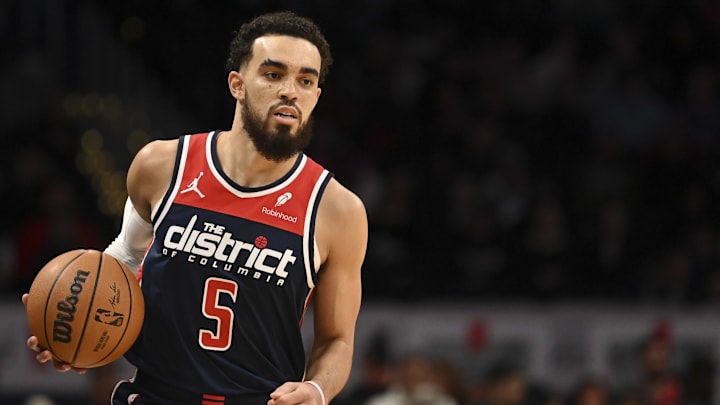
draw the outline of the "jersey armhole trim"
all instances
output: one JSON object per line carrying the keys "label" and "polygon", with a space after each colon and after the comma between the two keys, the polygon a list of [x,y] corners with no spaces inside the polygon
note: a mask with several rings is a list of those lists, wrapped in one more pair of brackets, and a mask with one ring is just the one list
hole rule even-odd
{"label": "jersey armhole trim", "polygon": [[303,240],[304,255],[307,283],[308,287],[312,290],[315,286],[318,280],[317,274],[319,269],[314,260],[315,254],[315,229],[317,212],[323,193],[333,176],[329,171],[323,170],[312,191],[306,214],[305,229]]}
{"label": "jersey armhole trim", "polygon": [[179,189],[181,179],[187,159],[188,150],[190,142],[189,137],[191,135],[182,135],[178,141],[178,147],[172,179],[166,192],[160,204],[157,205],[151,214],[151,218],[155,232],[169,209],[171,200],[173,200]]}

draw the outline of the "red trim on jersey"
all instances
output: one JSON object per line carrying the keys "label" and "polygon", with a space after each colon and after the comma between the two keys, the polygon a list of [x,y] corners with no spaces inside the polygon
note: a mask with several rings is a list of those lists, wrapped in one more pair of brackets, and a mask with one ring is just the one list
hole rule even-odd
{"label": "red trim on jersey", "polygon": [[203,394],[202,396],[202,400],[201,404],[204,405],[223,405],[225,400],[225,396],[207,394]]}
{"label": "red trim on jersey", "polygon": [[302,327],[304,322],[306,312],[310,306],[314,294],[314,290],[315,289],[311,290],[306,300],[306,302],[304,307],[302,316],[299,323],[299,327]]}
{"label": "red trim on jersey", "polygon": [[[303,234],[307,211],[306,206],[317,180],[322,174],[324,169],[307,156],[304,167],[295,169],[305,172],[275,192],[267,193],[260,191],[237,189],[238,192],[247,194],[247,196],[238,196],[225,186],[226,179],[216,177],[208,160],[208,142],[213,142],[208,133],[186,136],[188,153],[177,193],[171,203],[182,204],[245,218],[291,232],[299,235]],[[214,168],[219,171],[219,167]]]}
{"label": "red trim on jersey", "polygon": [[[141,283],[142,279],[143,265],[142,261],[135,276],[136,277],[136,281],[138,281],[138,283]],[[145,250],[145,252],[144,256],[147,255],[148,250],[150,249],[153,243],[154,239],[154,237],[152,237]]]}
{"label": "red trim on jersey", "polygon": [[203,399],[213,400],[218,401],[223,401],[225,400],[225,396],[216,395],[208,394],[203,394]]}

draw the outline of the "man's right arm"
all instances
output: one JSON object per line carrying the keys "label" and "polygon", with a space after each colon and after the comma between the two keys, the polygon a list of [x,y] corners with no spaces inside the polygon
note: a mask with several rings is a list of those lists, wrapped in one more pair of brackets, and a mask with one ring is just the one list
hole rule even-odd
{"label": "man's right arm", "polygon": [[121,229],[118,235],[106,248],[105,252],[126,264],[133,272],[137,271],[153,234],[153,229],[150,220],[150,213],[156,201],[160,201],[170,182],[173,171],[178,141],[155,141],[148,144],[139,151],[133,161],[128,171],[127,184],[129,196],[125,206]]}

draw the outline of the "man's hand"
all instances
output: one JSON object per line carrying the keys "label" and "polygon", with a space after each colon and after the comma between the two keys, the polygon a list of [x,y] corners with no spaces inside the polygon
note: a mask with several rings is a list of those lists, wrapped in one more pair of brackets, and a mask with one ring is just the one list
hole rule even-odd
{"label": "man's hand", "polygon": [[317,388],[310,384],[301,382],[286,382],[270,394],[271,399],[268,401],[268,405],[328,405],[323,403],[323,398]]}
{"label": "man's hand", "polygon": [[[36,359],[39,363],[45,363],[52,360],[55,369],[60,372],[64,372],[72,370],[80,374],[86,373],[87,369],[83,368],[75,368],[66,363],[62,362],[55,358],[49,350],[42,350],[39,345],[39,342],[36,336],[30,336],[26,343],[29,348],[34,351],[37,352]],[[26,293],[22,295],[22,301],[24,306],[27,306],[27,302],[29,294]]]}

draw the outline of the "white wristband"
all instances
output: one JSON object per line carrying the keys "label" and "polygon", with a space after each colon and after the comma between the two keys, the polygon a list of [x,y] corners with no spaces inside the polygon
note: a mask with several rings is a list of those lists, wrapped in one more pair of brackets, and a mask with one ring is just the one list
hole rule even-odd
{"label": "white wristband", "polygon": [[322,401],[322,405],[327,405],[325,395],[321,387],[315,382],[311,380],[308,380],[303,382],[313,386],[319,391]]}

